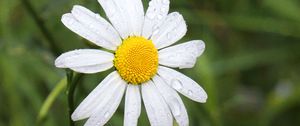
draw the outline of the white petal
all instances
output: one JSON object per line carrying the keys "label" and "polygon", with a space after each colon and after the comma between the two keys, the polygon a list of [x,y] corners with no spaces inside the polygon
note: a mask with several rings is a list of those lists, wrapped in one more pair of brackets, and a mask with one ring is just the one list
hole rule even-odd
{"label": "white petal", "polygon": [[108,105],[112,107],[117,107],[117,105],[113,103],[119,102],[117,101],[121,99],[121,98],[125,89],[126,84],[125,83],[120,77],[118,73],[115,71],[110,74],[93,90],[80,104],[73,113],[72,116],[72,120],[75,120],[73,121],[84,119],[89,117],[96,112],[97,107],[102,107],[103,110],[106,109],[107,111],[111,109],[105,108],[106,107],[104,106]]}
{"label": "white petal", "polygon": [[113,25],[122,37],[124,39],[125,39],[130,35],[140,35],[142,27],[144,16],[143,6],[141,1],[139,0],[98,0],[98,1],[104,10],[107,16]]}
{"label": "white petal", "polygon": [[120,81],[114,83],[110,83],[110,85],[108,88],[107,87],[103,93],[103,97],[98,97],[96,98],[101,100],[98,104],[97,108],[95,109],[93,114],[91,115],[87,121],[84,126],[101,126],[105,124],[112,116],[115,112],[121,101],[125,90],[127,85],[119,76]]}
{"label": "white petal", "polygon": [[157,75],[153,78],[153,81],[155,84],[157,88],[160,92],[164,98],[169,107],[170,108],[173,115],[179,125],[180,126],[188,126],[189,123],[188,116],[186,109],[180,97],[175,90],[170,87]]}
{"label": "white petal", "polygon": [[149,2],[149,6],[146,13],[145,18],[143,29],[143,34],[142,34],[145,38],[149,38],[153,33],[155,33],[159,25],[160,24],[161,24],[168,14],[170,1],[168,0],[152,0]]}
{"label": "white petal", "polygon": [[173,88],[187,97],[193,100],[198,102],[205,103],[207,99],[207,95],[203,88],[200,86],[194,81],[188,77],[180,73],[175,70],[161,66],[160,65],[158,69],[158,73],[165,81],[165,82]]}
{"label": "white petal", "polygon": [[75,5],[72,10],[72,14],[79,22],[85,26],[90,30],[95,33],[105,41],[107,41],[115,45],[115,46],[119,46],[121,44],[121,40],[117,31],[113,28],[111,24],[109,23],[103,18],[98,14],[96,14],[89,10],[84,7],[77,5]]}
{"label": "white petal", "polygon": [[143,84],[142,85],[142,96],[145,106],[146,110],[151,126],[172,126],[173,122],[173,119],[170,111],[168,107],[163,98],[155,86],[152,81],[149,81]]}
{"label": "white petal", "polygon": [[159,64],[174,68],[179,67],[180,69],[185,68],[192,68],[195,64],[197,60],[197,56],[198,58],[203,52],[205,48],[205,45],[203,41],[199,40],[195,40],[193,41],[188,42],[181,44],[180,44],[163,49],[159,51]]}
{"label": "white petal", "polygon": [[177,12],[172,12],[174,13],[170,13],[165,20],[160,26],[158,26],[156,30],[153,34],[151,38],[158,49],[160,49],[171,45],[179,40],[186,34],[187,28],[186,24],[182,16],[182,15]]}
{"label": "white petal", "polygon": [[[96,44],[97,45],[110,50],[115,50],[117,46],[112,44],[112,43],[106,40],[96,32],[92,30],[92,29],[78,21],[71,13],[67,13],[62,16],[61,20],[64,25],[77,34],[90,41]],[[99,31],[101,31],[100,29]]]}
{"label": "white petal", "polygon": [[84,73],[95,73],[103,71],[110,69],[113,65],[113,63],[114,55],[108,52],[103,51],[94,49],[79,49],[81,50],[76,50],[67,52],[59,56],[55,61],[55,66],[61,68],[69,68],[77,72]]}
{"label": "white petal", "polygon": [[[141,0],[117,0],[115,1],[120,1],[123,3],[121,4],[124,10],[125,11],[127,12],[126,19],[129,20],[129,24],[131,31],[130,30],[130,35],[139,36],[141,36],[142,29],[144,21],[144,10],[143,5]],[[124,11],[123,13],[125,13]]]}
{"label": "white petal", "polygon": [[136,85],[129,84],[127,87],[126,95],[125,100],[125,104],[124,121],[124,126],[137,126],[138,119],[140,115],[141,111],[141,99],[139,87],[140,86]]}

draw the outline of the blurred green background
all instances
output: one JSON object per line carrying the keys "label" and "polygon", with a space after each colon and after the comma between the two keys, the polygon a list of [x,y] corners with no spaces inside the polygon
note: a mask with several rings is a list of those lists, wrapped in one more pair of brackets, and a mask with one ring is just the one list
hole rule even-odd
{"label": "blurred green background", "polygon": [[[179,70],[191,77],[204,87],[208,94],[208,101],[204,104],[193,102],[182,96],[188,112],[191,126],[300,126],[300,9],[300,0],[171,0],[171,11],[178,11],[183,14],[188,25],[188,33],[180,42],[195,39],[203,39],[207,46],[204,55],[200,57],[194,69]],[[97,48],[66,28],[60,21],[61,15],[71,11],[73,5],[79,4],[103,15],[103,11],[96,0],[0,0],[0,122],[0,126],[30,126],[34,125],[57,126],[68,126],[67,96],[65,90],[65,71],[54,67],[54,59],[63,52],[81,48]],[[109,72],[104,72],[99,74],[85,75],[78,81],[78,87],[75,93],[75,107],[79,104],[82,100]],[[107,125],[114,126],[123,125],[124,100]],[[144,108],[138,124],[144,126],[149,124]],[[82,125],[85,121],[78,121],[76,125]],[[146,7],[149,0],[143,0]]]}

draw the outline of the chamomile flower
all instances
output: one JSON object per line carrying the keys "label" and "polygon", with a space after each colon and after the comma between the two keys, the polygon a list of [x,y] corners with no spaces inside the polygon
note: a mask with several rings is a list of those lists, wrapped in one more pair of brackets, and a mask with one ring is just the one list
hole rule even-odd
{"label": "chamomile flower", "polygon": [[187,31],[187,27],[182,15],[177,12],[168,13],[170,0],[151,0],[148,8],[145,14],[141,0],[98,0],[105,12],[110,23],[101,16],[79,5],[75,5],[70,13],[64,14],[61,19],[64,25],[74,32],[86,39],[99,46],[115,52],[113,53],[96,49],[81,49],[67,52],[58,57],[55,62],[56,67],[63,68],[68,68],[77,72],[90,74],[104,71],[113,68],[116,70],[109,74],[81,103],[72,114],[72,120],[76,121],[88,118],[85,126],[100,126],[105,124],[113,115],[120,103],[124,94],[125,94],[124,126],[136,126],[140,115],[142,100],[143,102],[151,125],[156,126],[173,126],[173,117],[180,126],[186,126],[189,124],[186,109],[180,97],[177,93],[178,92],[195,101],[203,103],[206,102],[207,94],[195,81],[171,68],[192,68],[200,55],[202,54],[205,48],[205,44],[200,40],[191,41],[173,46],[170,46],[182,38]]}

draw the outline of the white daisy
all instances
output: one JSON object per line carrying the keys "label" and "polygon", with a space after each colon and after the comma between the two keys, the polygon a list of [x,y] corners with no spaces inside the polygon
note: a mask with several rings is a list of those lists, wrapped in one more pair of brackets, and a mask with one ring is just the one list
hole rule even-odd
{"label": "white daisy", "polygon": [[173,125],[173,117],[180,126],[188,126],[188,115],[185,107],[180,97],[176,91],[193,100],[202,103],[206,102],[207,94],[195,81],[171,68],[192,68],[200,55],[204,52],[205,44],[200,40],[195,40],[169,47],[183,37],[187,30],[186,24],[181,14],[175,12],[168,14],[170,1],[168,0],[151,0],[148,9],[145,14],[141,0],[98,0],[110,22],[106,21],[103,17],[79,5],[75,5],[70,13],[64,14],[61,19],[64,25],[74,32],[97,45],[104,48],[116,52],[113,54],[109,52],[93,49],[83,49],[71,51],[63,54],[56,59],[55,63],[56,67],[63,68],[69,68],[77,72],[90,74],[104,71],[113,67],[117,70],[107,76],[83,101],[77,108],[72,115],[72,120],[76,121],[88,118],[85,126],[100,126],[105,124],[112,116],[120,103],[124,93],[126,91],[125,101],[124,126],[136,126],[141,110],[141,101],[143,100],[149,120],[152,126],[169,126]]}

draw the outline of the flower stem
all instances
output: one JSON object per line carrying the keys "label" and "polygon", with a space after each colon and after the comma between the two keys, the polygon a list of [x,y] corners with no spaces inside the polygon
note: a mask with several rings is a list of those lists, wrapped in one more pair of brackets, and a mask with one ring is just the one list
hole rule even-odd
{"label": "flower stem", "polygon": [[70,70],[68,70],[66,71],[67,75],[67,79],[68,85],[66,95],[67,93],[68,104],[69,120],[69,125],[71,126],[75,126],[75,125],[71,118],[72,113],[74,110],[74,96],[76,87],[83,74],[75,73]]}
{"label": "flower stem", "polygon": [[42,125],[42,124],[46,118],[47,115],[50,109],[55,101],[62,92],[66,89],[67,85],[67,78],[65,77],[63,78],[57,83],[55,87],[48,96],[44,102],[41,108],[37,117],[37,125]]}

